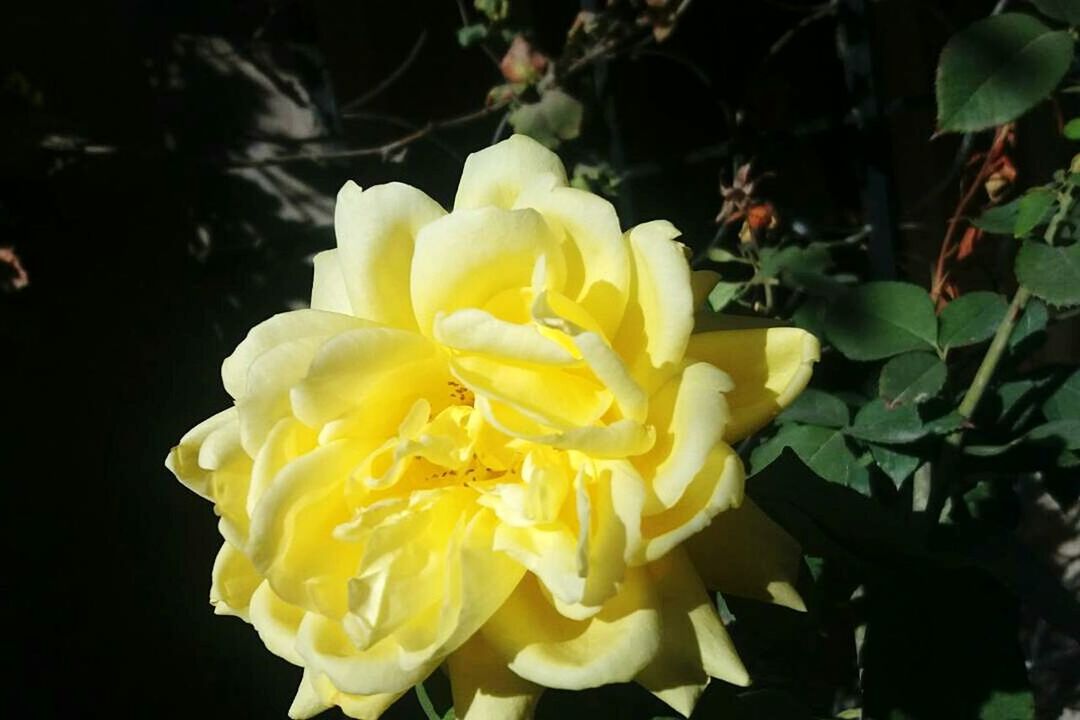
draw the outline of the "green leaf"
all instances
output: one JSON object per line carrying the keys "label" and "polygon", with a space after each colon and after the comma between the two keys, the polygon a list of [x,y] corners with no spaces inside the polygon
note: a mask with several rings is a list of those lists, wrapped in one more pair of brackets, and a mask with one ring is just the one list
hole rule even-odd
{"label": "green leaf", "polygon": [[821,243],[814,243],[805,247],[793,246],[777,249],[767,247],[760,249],[760,273],[766,277],[779,277],[784,271],[795,270],[822,274],[832,266],[832,258],[827,246]]}
{"label": "green leaf", "polygon": [[1025,440],[1050,444],[1057,446],[1061,449],[1072,450],[1080,449],[1080,419],[1064,419],[1062,420],[1055,420],[1035,427],[1026,434]]}
{"label": "green leaf", "polygon": [[1077,0],[1031,0],[1041,12],[1047,16],[1074,26],[1080,25],[1080,2]]}
{"label": "green leaf", "polygon": [[910,352],[893,358],[886,363],[879,378],[879,394],[891,406],[910,404],[919,404],[935,396],[943,388],[947,375],[946,365],[936,356],[925,352]]}
{"label": "green leaf", "polygon": [[957,412],[953,411],[942,416],[926,421],[924,427],[926,434],[941,435],[946,435],[964,426],[966,419]]}
{"label": "green leaf", "polygon": [[1053,31],[1034,17],[1018,13],[1005,13],[978,21],[950,38],[943,51],[938,65],[936,89],[939,127],[942,132],[973,132],[1014,120],[1050,94],[1064,76],[1072,62],[1073,40],[1068,31]]}
{"label": "green leaf", "polygon": [[940,325],[938,343],[943,350],[978,343],[991,338],[1008,311],[1008,303],[1001,295],[984,291],[968,292],[952,301],[945,307],[939,318]]}
{"label": "green leaf", "polygon": [[1074,118],[1067,123],[1063,129],[1063,133],[1066,138],[1070,140],[1080,140],[1080,118]]}
{"label": "green leaf", "polygon": [[1080,369],[1070,375],[1044,402],[1041,409],[1045,417],[1049,420],[1080,419]]}
{"label": "green leaf", "polygon": [[457,30],[457,41],[461,47],[469,47],[486,39],[488,34],[488,29],[486,25],[478,23],[464,26]]}
{"label": "green leaf", "polygon": [[796,309],[792,316],[792,322],[798,327],[822,339],[826,339],[825,328],[825,320],[828,304],[823,298],[815,297],[809,297]]}
{"label": "green leaf", "polygon": [[1005,204],[989,208],[972,222],[976,227],[990,233],[1006,235],[1012,235],[1016,224],[1016,220],[1019,210],[1019,198]]}
{"label": "green leaf", "polygon": [[880,398],[869,402],[858,411],[852,424],[846,431],[849,435],[867,441],[879,443],[906,443],[919,439],[928,433],[914,405],[903,405],[891,408]]}
{"label": "green leaf", "polygon": [[1030,337],[1041,332],[1046,328],[1049,318],[1046,305],[1037,299],[1032,298],[1028,302],[1015,327],[1009,339],[1008,345],[1010,349],[1014,349]]}
{"label": "green leaf", "polygon": [[808,388],[802,392],[792,404],[779,415],[778,422],[798,422],[813,425],[836,428],[846,427],[850,419],[848,408],[842,400],[826,392],[812,388]]}
{"label": "green leaf", "polygon": [[861,465],[849,447],[842,431],[838,429],[810,425],[788,424],[781,427],[775,436],[758,446],[751,454],[751,464],[754,474],[759,472],[779,457],[785,448],[791,448],[806,465],[822,478],[849,487],[863,493],[869,493],[869,478],[866,468]]}
{"label": "green leaf", "polygon": [[1015,261],[1015,270],[1018,281],[1037,297],[1055,306],[1070,306],[1080,304],[1080,242],[1067,246],[1050,246],[1040,242],[1029,240],[1022,244]]}
{"label": "green leaf", "polygon": [[508,121],[515,130],[531,137],[550,148],[557,147],[562,141],[576,138],[580,133],[583,111],[581,102],[559,89],[553,88],[546,91],[538,102],[521,105],[509,114]]}
{"label": "green leaf", "polygon": [[893,482],[898,489],[905,479],[911,475],[921,462],[920,456],[901,451],[899,448],[881,445],[874,443],[867,443],[874,461]]}
{"label": "green leaf", "polygon": [[979,711],[978,720],[1030,720],[1035,717],[1035,706],[1033,693],[1027,689],[1012,691],[992,691],[988,700],[983,703]]}
{"label": "green leaf", "polygon": [[722,310],[739,296],[745,287],[744,283],[718,282],[708,295],[708,303],[713,310],[718,312]]}
{"label": "green leaf", "polygon": [[1048,219],[1049,212],[1054,203],[1055,195],[1049,188],[1039,187],[1030,190],[1018,199],[1018,209],[1013,232],[1014,236],[1019,238],[1028,236],[1034,229]]}
{"label": "green leaf", "polygon": [[831,304],[825,316],[825,329],[828,338],[839,351],[851,359],[866,361],[882,359],[908,351],[934,349],[937,336],[937,320],[932,302],[924,289],[909,283],[882,281],[867,283],[857,287],[841,299]]}

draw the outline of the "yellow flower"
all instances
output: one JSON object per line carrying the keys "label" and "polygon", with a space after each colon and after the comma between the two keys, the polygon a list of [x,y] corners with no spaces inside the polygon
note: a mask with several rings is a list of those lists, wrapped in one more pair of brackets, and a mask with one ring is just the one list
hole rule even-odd
{"label": "yellow flower", "polygon": [[336,704],[352,717],[373,718],[440,665],[447,665],[459,719],[527,718],[544,687],[574,689],[635,680],[687,715],[711,676],[744,686],[750,680],[705,590],[717,589],[802,609],[792,584],[799,565],[799,547],[744,497],[744,468],[730,445],[766,423],[806,385],[819,349],[815,337],[795,328],[694,333],[695,283],[673,225],[655,220],[623,233],[610,203],[570,186],[557,156],[525,136],[516,136],[468,157],[451,213],[418,190],[397,182],[362,190],[350,181],[338,195],[335,222],[338,247],[316,256],[311,309],[280,314],[255,327],[222,366],[223,383],[236,404],[189,431],[166,461],[183,484],[213,502],[225,541],[214,565],[211,598],[217,611],[250,621],[270,650],[305,670],[290,716],[307,717]]}

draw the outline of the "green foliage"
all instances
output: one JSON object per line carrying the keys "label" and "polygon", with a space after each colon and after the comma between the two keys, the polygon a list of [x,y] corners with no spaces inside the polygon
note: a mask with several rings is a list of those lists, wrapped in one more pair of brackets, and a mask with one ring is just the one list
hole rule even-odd
{"label": "green foliage", "polygon": [[516,132],[528,135],[545,145],[553,148],[558,146],[562,141],[574,139],[580,134],[583,112],[582,103],[567,93],[557,88],[552,88],[544,92],[538,102],[521,104],[509,114],[509,122]]}
{"label": "green foliage", "polygon": [[470,47],[483,41],[488,37],[488,26],[479,23],[475,24],[466,25],[458,29],[456,36],[458,42],[461,47]]}
{"label": "green foliage", "polygon": [[1075,0],[1032,0],[1033,4],[1044,14],[1049,17],[1068,24],[1074,26],[1080,25],[1080,3]]}
{"label": "green foliage", "polygon": [[1080,419],[1080,369],[1069,375],[1065,380],[1045,401],[1041,407],[1043,413],[1048,420]]}
{"label": "green foliage", "polygon": [[842,400],[833,395],[823,391],[808,387],[779,417],[778,422],[796,422],[832,428],[842,428],[848,425],[850,416],[847,406]]}
{"label": "green foliage", "polygon": [[907,443],[923,437],[927,431],[915,407],[911,405],[901,405],[890,408],[881,398],[869,402],[858,411],[851,426],[847,431],[851,436],[871,442],[888,444]]}
{"label": "green foliage", "polygon": [[924,352],[912,352],[894,357],[883,367],[879,380],[879,394],[889,405],[919,404],[931,399],[941,391],[947,377],[947,369],[944,363],[933,354]]}
{"label": "green foliage", "polygon": [[1012,235],[1015,229],[1019,210],[1019,198],[1008,203],[989,208],[972,222],[975,226],[987,232],[1005,235]]}
{"label": "green foliage", "polygon": [[1054,306],[1072,306],[1080,304],[1080,242],[1067,246],[1051,246],[1035,240],[1028,240],[1023,242],[1017,255],[1015,266],[1017,280],[1035,296]]}
{"label": "green foliage", "polygon": [[978,21],[951,38],[942,53],[937,72],[938,126],[943,132],[970,132],[984,129],[1014,120],[1047,96],[1063,78],[1072,61],[1074,40],[1068,31],[1051,29],[1033,17],[1018,13],[1005,13]]}
{"label": "green foliage", "polygon": [[949,303],[942,312],[939,318],[940,325],[938,343],[943,350],[981,342],[991,338],[1008,311],[1008,303],[1000,294],[990,292],[977,291],[965,294]]}
{"label": "green foliage", "polygon": [[773,437],[755,448],[751,456],[751,466],[754,473],[759,472],[777,459],[786,448],[790,448],[814,473],[827,480],[853,489],[862,493],[869,493],[869,478],[867,470],[852,451],[841,429],[811,425],[790,424],[782,426]]}
{"label": "green foliage", "polygon": [[869,447],[874,461],[893,482],[897,489],[913,473],[922,461],[919,454],[906,452],[903,447],[889,446],[870,443]]}
{"label": "green foliage", "polygon": [[1080,118],[1074,118],[1068,122],[1063,129],[1063,134],[1070,140],[1080,140]]}
{"label": "green foliage", "polygon": [[1013,231],[1015,237],[1027,237],[1037,227],[1045,223],[1054,204],[1055,195],[1049,188],[1037,187],[1027,192],[1017,202],[1017,214]]}
{"label": "green foliage", "polygon": [[1029,338],[1044,331],[1049,320],[1049,315],[1046,305],[1037,299],[1030,299],[1017,322],[1009,341],[1009,349],[1015,349]]}
{"label": "green foliage", "polygon": [[908,283],[883,281],[866,283],[852,290],[842,299],[831,306],[825,316],[824,328],[829,341],[848,358],[865,361],[882,359],[910,351],[936,348],[938,325],[932,302],[924,289]]}

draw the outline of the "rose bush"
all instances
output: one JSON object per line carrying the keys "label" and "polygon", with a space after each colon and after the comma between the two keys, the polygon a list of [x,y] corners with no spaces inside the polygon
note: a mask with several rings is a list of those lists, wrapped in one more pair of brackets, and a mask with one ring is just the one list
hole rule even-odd
{"label": "rose bush", "polygon": [[255,327],[222,366],[222,378],[235,405],[195,427],[168,456],[167,465],[186,486],[213,502],[225,541],[213,566],[211,600],[217,611],[250,621],[270,650],[305,670],[290,716],[307,717],[336,704],[352,717],[373,718],[444,662],[449,673],[458,718],[526,718],[544,687],[575,689],[635,680],[687,715],[711,676],[742,685],[750,681],[706,591],[714,589],[802,608],[793,584],[800,564],[799,547],[744,497],[744,467],[730,445],[765,424],[806,385],[819,349],[814,336],[794,328],[694,331],[695,281],[671,223],[650,221],[623,233],[613,207],[601,197],[570,187],[558,156],[521,135],[468,157],[451,213],[418,190],[396,182],[363,190],[349,182],[338,195],[335,223],[338,247],[316,256],[311,309],[280,314]]}

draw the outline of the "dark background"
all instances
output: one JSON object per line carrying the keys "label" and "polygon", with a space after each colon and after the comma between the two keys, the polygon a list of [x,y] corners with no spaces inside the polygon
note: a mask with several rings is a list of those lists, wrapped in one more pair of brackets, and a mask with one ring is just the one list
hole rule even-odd
{"label": "dark background", "polygon": [[[460,49],[454,35],[461,22],[454,0],[271,2],[38,2],[0,9],[0,244],[15,247],[29,275],[29,287],[0,295],[2,418],[3,595],[10,716],[284,717],[301,673],[263,650],[255,633],[237,619],[214,617],[207,602],[210,569],[219,541],[210,507],[176,483],[162,465],[166,452],[188,428],[226,405],[218,365],[256,321],[303,302],[310,287],[310,254],[333,245],[331,200],[348,177],[365,186],[396,179],[417,185],[448,207],[464,155],[491,142],[498,115],[414,144],[402,158],[344,157],[259,163],[260,153],[333,155],[389,141],[415,125],[476,110],[501,76],[480,49]],[[843,2],[840,17],[812,21],[784,40],[817,5],[805,2],[697,2],[673,37],[653,52],[609,62],[582,81],[591,85],[583,138],[560,148],[567,161],[608,158],[628,176],[617,201],[623,226],[658,217],[671,219],[697,247],[713,235],[719,183],[745,158],[774,173],[768,193],[784,214],[828,233],[874,221],[870,258],[862,269],[874,277],[903,276],[925,284],[957,189],[949,179],[958,139],[929,140],[933,130],[932,73],[944,39],[995,4],[983,0]],[[1066,159],[1053,108],[1044,105],[1022,121],[1019,168],[1024,185],[1041,182]],[[580,3],[517,0],[539,46],[555,55]],[[578,707],[598,717],[664,710],[643,691],[590,694]],[[343,117],[342,107],[375,87],[401,64],[423,32],[418,58],[398,81],[362,107],[363,117]],[[992,253],[972,264],[965,282],[978,286],[1000,259]],[[394,711],[400,717],[420,716],[412,698]],[[1071,350],[1067,337],[1049,350],[1065,357]]]}

